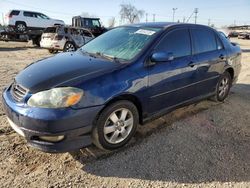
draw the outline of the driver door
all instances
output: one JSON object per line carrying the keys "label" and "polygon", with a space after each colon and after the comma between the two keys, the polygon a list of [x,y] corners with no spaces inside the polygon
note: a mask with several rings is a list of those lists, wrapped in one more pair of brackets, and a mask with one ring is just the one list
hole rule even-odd
{"label": "driver door", "polygon": [[191,99],[197,96],[194,89],[196,80],[195,78],[196,68],[195,64],[196,62],[192,55],[192,48],[190,34],[188,28],[180,28],[171,31],[167,33],[155,48],[153,53],[161,52],[169,54],[173,54],[174,59],[170,61],[156,63],[148,68],[149,90],[149,107],[148,112],[152,114],[159,111],[173,107]]}

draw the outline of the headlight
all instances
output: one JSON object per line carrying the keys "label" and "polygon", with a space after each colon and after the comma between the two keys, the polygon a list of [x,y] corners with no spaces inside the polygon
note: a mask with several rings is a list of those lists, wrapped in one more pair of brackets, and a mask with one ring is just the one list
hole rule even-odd
{"label": "headlight", "polygon": [[84,93],[83,92],[81,89],[70,87],[62,87],[60,88],[55,88],[48,90],[39,92],[31,96],[29,100],[28,101],[28,105],[30,106],[44,108],[59,108],[68,107],[74,105],[78,103],[82,97]]}

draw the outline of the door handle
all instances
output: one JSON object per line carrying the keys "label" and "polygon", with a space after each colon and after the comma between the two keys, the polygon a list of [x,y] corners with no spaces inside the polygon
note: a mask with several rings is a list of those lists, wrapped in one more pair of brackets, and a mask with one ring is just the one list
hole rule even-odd
{"label": "door handle", "polygon": [[188,65],[189,66],[192,68],[196,65],[195,63],[191,61]]}

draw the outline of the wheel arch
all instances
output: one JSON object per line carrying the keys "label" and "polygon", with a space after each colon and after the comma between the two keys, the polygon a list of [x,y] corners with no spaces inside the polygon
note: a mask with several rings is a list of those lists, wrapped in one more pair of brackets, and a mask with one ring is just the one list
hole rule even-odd
{"label": "wheel arch", "polygon": [[16,26],[18,23],[22,23],[25,24],[26,28],[27,26],[27,25],[25,21],[16,21],[15,24]]}
{"label": "wheel arch", "polygon": [[131,94],[122,94],[118,96],[116,96],[105,103],[104,107],[103,108],[98,114],[97,116],[99,116],[99,114],[101,114],[104,109],[111,104],[112,104],[118,101],[125,100],[126,100],[134,104],[136,107],[138,111],[139,117],[139,123],[142,124],[143,122],[143,113],[142,104],[140,100],[135,95]]}
{"label": "wheel arch", "polygon": [[234,79],[234,69],[231,67],[227,67],[225,70],[226,73],[227,71],[230,75],[232,80]]}

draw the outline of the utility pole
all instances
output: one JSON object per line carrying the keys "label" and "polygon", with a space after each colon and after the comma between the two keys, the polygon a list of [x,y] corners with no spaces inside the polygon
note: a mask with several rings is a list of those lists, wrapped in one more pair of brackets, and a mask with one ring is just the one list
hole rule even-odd
{"label": "utility pole", "polygon": [[175,11],[179,8],[174,8],[172,9],[173,11],[173,23],[175,19]]}
{"label": "utility pole", "polygon": [[208,22],[208,26],[210,26],[211,20],[209,17]]}
{"label": "utility pole", "polygon": [[148,13],[146,13],[146,24],[148,21]]}
{"label": "utility pole", "polygon": [[195,8],[194,12],[195,14],[195,24],[197,23],[197,19],[198,15],[197,17],[198,12],[198,8]]}
{"label": "utility pole", "polygon": [[2,13],[2,19],[3,27],[5,24],[4,17],[4,13]]}
{"label": "utility pole", "polygon": [[153,14],[153,22],[155,22],[155,18],[156,14]]}
{"label": "utility pole", "polygon": [[183,18],[183,23],[185,23],[186,19],[185,15]]}
{"label": "utility pole", "polygon": [[234,20],[234,26],[236,26],[236,20]]}

